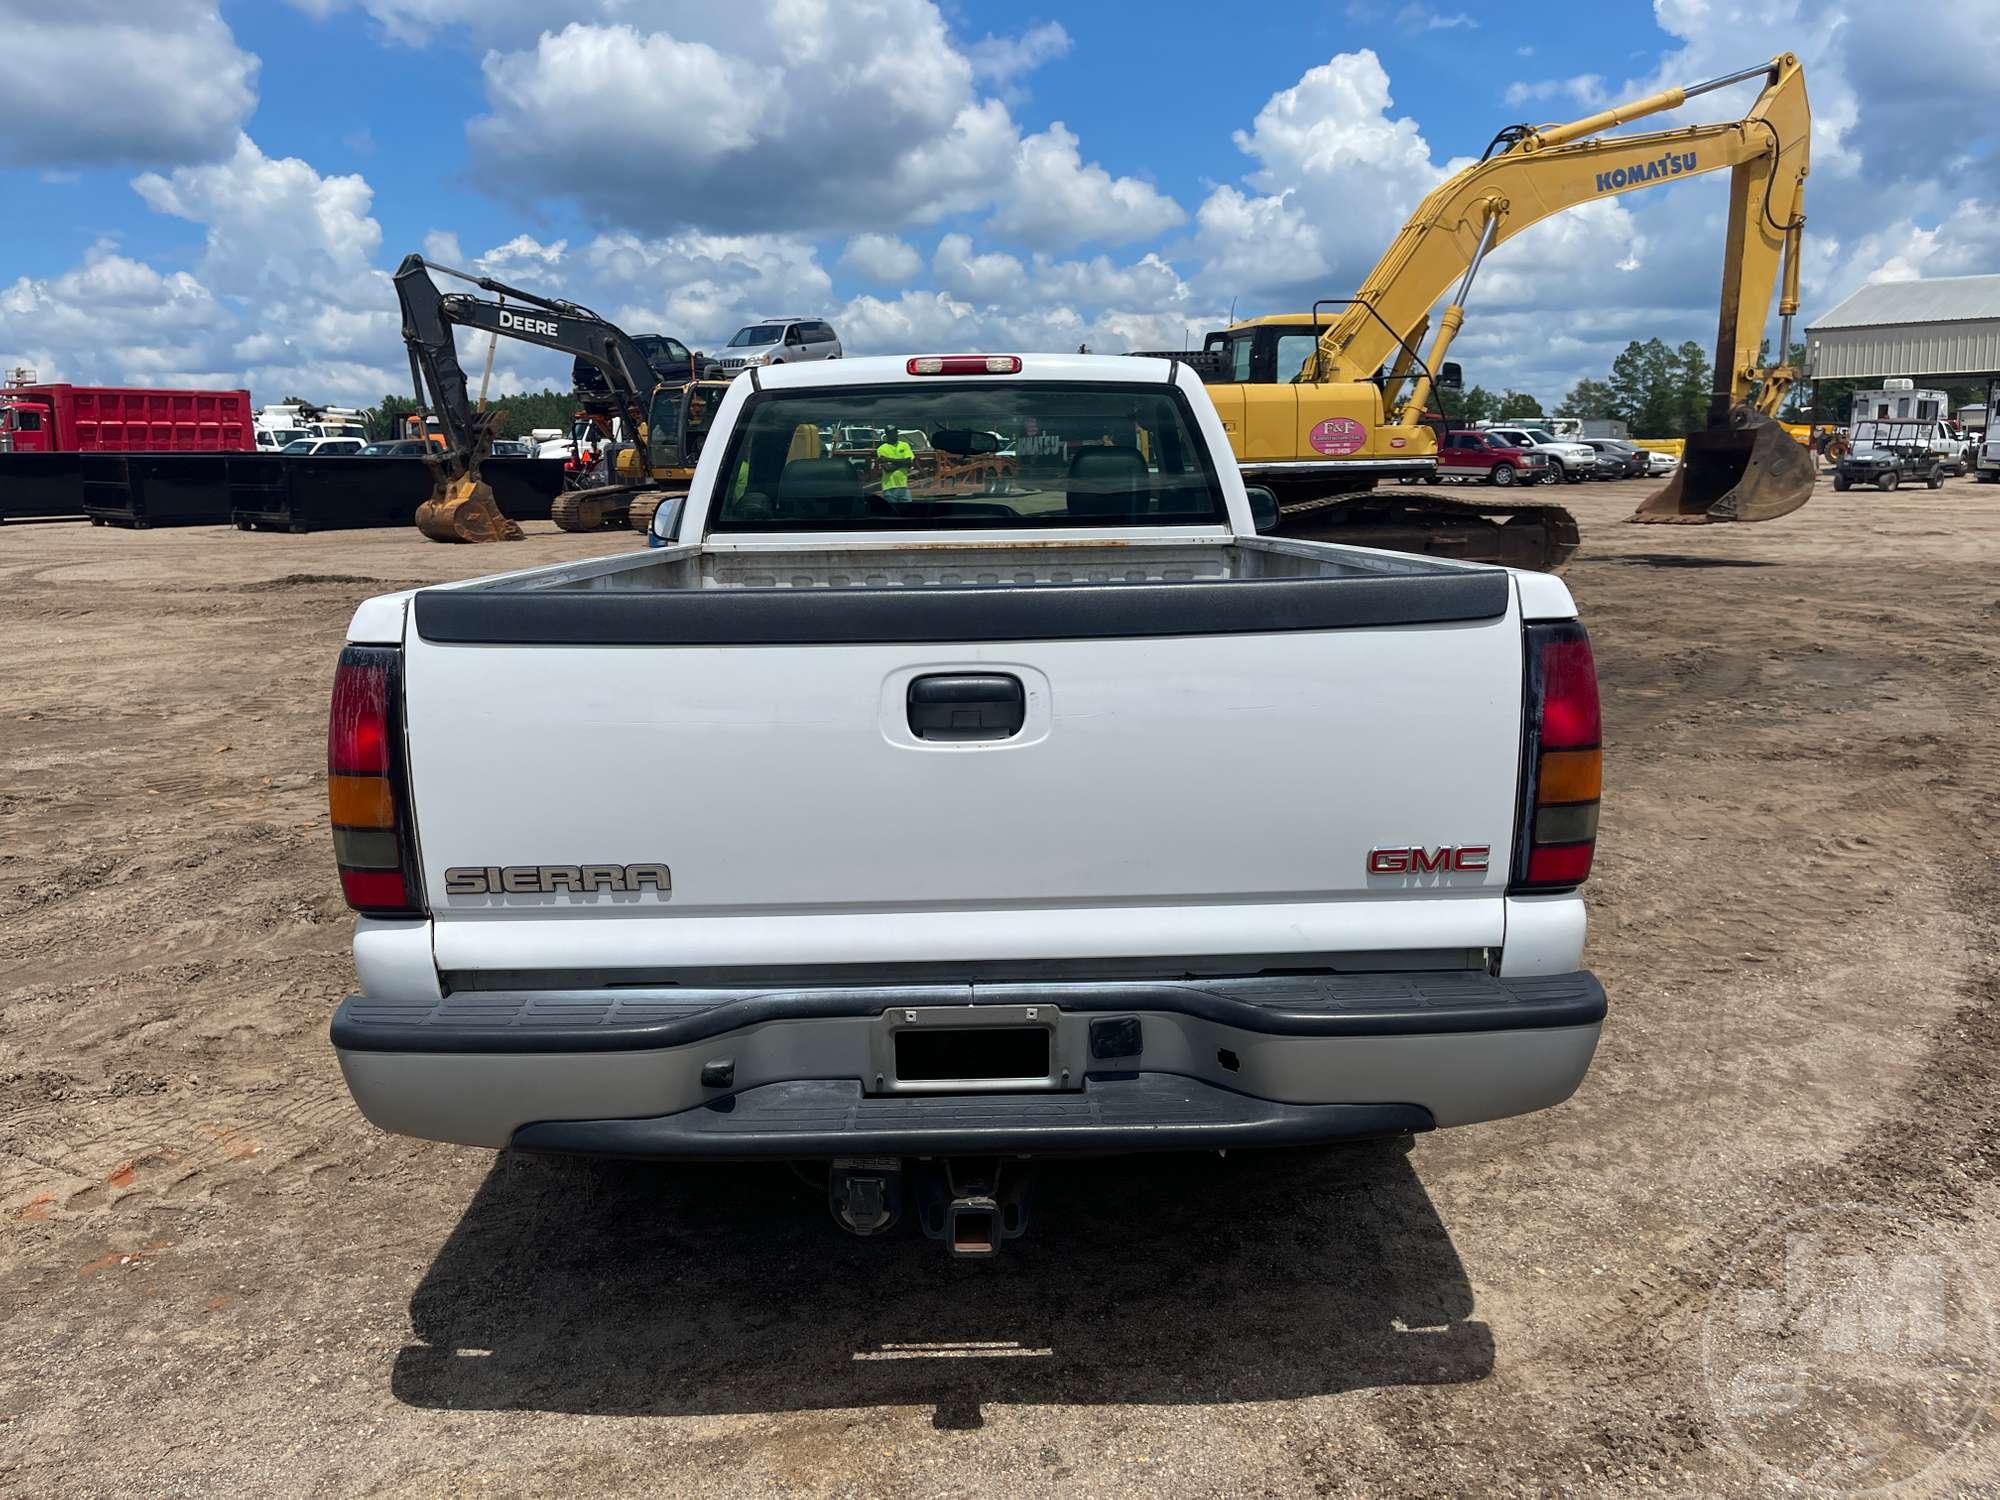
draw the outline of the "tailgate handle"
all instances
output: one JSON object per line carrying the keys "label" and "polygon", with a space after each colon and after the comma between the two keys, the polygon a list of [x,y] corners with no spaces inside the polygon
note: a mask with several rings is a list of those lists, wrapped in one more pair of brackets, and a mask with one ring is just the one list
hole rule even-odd
{"label": "tailgate handle", "polygon": [[991,741],[1008,739],[1021,731],[1025,717],[1025,693],[1020,679],[1007,674],[934,674],[914,678],[909,685],[907,700],[909,726],[917,738],[929,741]]}

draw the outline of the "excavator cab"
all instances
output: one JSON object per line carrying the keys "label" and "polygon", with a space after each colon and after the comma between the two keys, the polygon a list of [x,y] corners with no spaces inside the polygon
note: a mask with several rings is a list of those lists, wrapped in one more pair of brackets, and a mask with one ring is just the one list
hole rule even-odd
{"label": "excavator cab", "polygon": [[1636,523],[1701,524],[1720,522],[1759,522],[1782,517],[1808,503],[1817,477],[1811,449],[1797,440],[1775,419],[1743,402],[1729,408],[1726,425],[1693,432],[1687,436],[1680,465],[1663,488],[1645,500],[1629,519]]}

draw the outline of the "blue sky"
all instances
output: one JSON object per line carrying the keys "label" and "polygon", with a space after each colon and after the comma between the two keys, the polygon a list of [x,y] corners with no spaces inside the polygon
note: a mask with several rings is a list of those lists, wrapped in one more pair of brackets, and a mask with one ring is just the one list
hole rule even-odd
{"label": "blue sky", "polygon": [[[832,317],[856,352],[924,347],[1159,347],[1239,314],[1349,293],[1420,195],[1507,122],[1559,119],[1667,82],[1693,82],[1791,48],[1805,59],[1816,112],[1806,318],[1868,278],[2000,270],[1989,75],[1978,49],[1937,48],[1937,34],[2000,35],[2000,0],[1871,7],[1786,0],[1529,5],[1365,0],[1232,7],[1171,3],[1020,8],[971,0],[532,0],[71,0],[0,0],[13,43],[0,68],[11,124],[0,145],[11,210],[0,232],[0,361],[74,379],[248,383],[256,395],[371,401],[407,383],[385,270],[419,248],[597,306],[636,331],[662,330],[711,347],[745,319],[785,312]],[[1711,338],[1720,254],[1721,181],[1717,177],[1559,216],[1502,249],[1479,289],[1459,349],[1470,379],[1554,399],[1634,337]],[[560,381],[560,362],[502,346],[502,386]],[[1748,106],[1754,85],[1694,114],[1713,119]]]}

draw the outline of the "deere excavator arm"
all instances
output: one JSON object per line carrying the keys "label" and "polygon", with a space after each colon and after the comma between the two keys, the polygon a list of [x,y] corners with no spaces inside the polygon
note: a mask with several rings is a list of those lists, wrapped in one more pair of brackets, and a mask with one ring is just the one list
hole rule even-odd
{"label": "deere excavator arm", "polygon": [[[420,401],[427,396],[446,441],[436,494],[418,510],[417,523],[426,535],[441,540],[517,539],[520,528],[502,515],[477,473],[489,445],[495,413],[475,412],[452,332],[455,326],[501,335],[588,360],[602,370],[616,399],[627,411],[635,434],[646,418],[651,390],[657,379],[643,352],[622,330],[578,304],[547,298],[497,281],[433,263],[415,254],[406,256],[393,277],[402,313],[403,332]],[[440,292],[430,273],[434,270],[469,283],[503,300],[489,301],[469,294]]]}
{"label": "deere excavator arm", "polygon": [[[579,305],[534,294],[489,278],[475,276],[410,255],[403,260],[394,277],[403,319],[403,330],[420,393],[428,391],[453,452],[468,451],[474,421],[466,378],[458,360],[452,329],[456,326],[507,337],[586,359],[598,366],[626,405],[637,414],[644,414],[647,396],[657,379],[643,353],[622,330]],[[521,304],[515,307],[465,294],[440,292],[429,273],[434,269]]]}

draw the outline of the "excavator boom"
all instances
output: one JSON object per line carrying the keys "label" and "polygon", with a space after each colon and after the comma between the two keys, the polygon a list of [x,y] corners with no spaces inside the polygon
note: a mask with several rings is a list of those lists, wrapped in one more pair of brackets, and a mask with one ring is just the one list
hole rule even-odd
{"label": "excavator boom", "polygon": [[[1247,480],[1274,490],[1287,532],[1520,564],[1539,547],[1544,566],[1555,566],[1575,547],[1575,519],[1556,506],[1462,504],[1417,491],[1392,500],[1372,486],[1392,478],[1408,483],[1436,477],[1433,397],[1456,374],[1448,356],[1485,257],[1528,227],[1564,210],[1710,172],[1730,172],[1730,205],[1711,405],[1671,483],[1640,506],[1633,521],[1772,520],[1807,502],[1815,480],[1810,457],[1773,420],[1797,374],[1786,362],[1797,305],[1804,181],[1809,171],[1811,116],[1799,60],[1788,52],[1734,74],[1660,92],[1562,124],[1510,126],[1498,133],[1479,159],[1428,192],[1351,299],[1322,299],[1311,312],[1249,319],[1206,337],[1199,364]],[[1700,96],[1755,80],[1763,87],[1740,119],[1617,136],[1604,131],[1678,109]],[[1760,350],[1774,289],[1781,321],[1776,363],[1762,365]]]}
{"label": "excavator boom", "polygon": [[[495,413],[474,410],[452,330],[458,326],[519,340],[586,359],[603,371],[615,400],[635,434],[648,419],[651,395],[659,381],[642,351],[624,331],[585,308],[411,256],[406,256],[394,276],[415,385],[438,417],[446,449],[437,459],[438,481],[432,497],[418,508],[417,525],[426,536],[443,541],[519,540],[521,529],[501,513],[489,487],[479,479],[479,463],[489,449]],[[626,518],[627,487],[613,485],[601,493],[564,495],[553,515],[565,529],[586,530]],[[429,272],[434,270],[470,283],[502,300],[490,301],[464,293],[441,293]]]}
{"label": "excavator boom", "polygon": [[[1384,409],[1397,408],[1396,426],[1415,427],[1434,393],[1431,372],[1442,368],[1483,258],[1522,230],[1564,209],[1713,171],[1730,170],[1730,204],[1711,404],[1705,427],[1688,437],[1685,462],[1667,487],[1641,505],[1634,521],[1759,521],[1787,514],[1810,498],[1814,475],[1809,456],[1772,419],[1797,374],[1786,362],[1797,304],[1804,178],[1808,175],[1811,119],[1801,66],[1793,54],[1781,54],[1767,63],[1697,85],[1668,90],[1561,125],[1511,127],[1498,134],[1482,160],[1454,175],[1427,195],[1341,314],[1325,326],[1297,382],[1354,384],[1382,378]],[[1761,77],[1765,87],[1740,120],[1622,136],[1600,135],[1611,127],[1678,108],[1697,96]],[[1778,291],[1781,331],[1775,365],[1757,363],[1774,290]],[[1427,360],[1413,357],[1438,301],[1450,291]]]}

